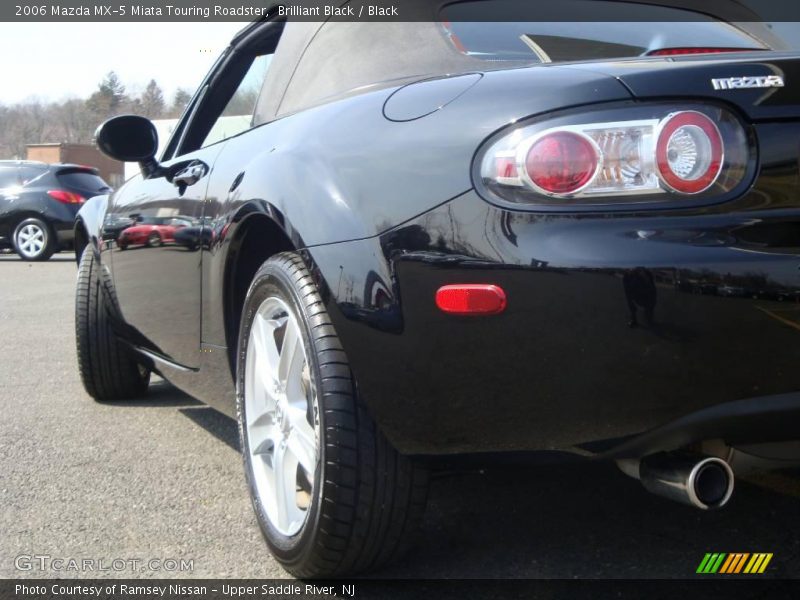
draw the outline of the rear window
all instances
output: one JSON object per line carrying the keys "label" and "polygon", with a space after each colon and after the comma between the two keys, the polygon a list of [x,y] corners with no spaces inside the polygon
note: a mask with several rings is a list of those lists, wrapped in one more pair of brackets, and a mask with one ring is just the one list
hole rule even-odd
{"label": "rear window", "polygon": [[775,49],[783,49],[795,51],[800,50],[800,22],[790,22],[772,22],[763,24],[770,32],[777,41],[771,45]]}
{"label": "rear window", "polygon": [[[529,63],[542,63],[636,57],[658,50],[700,47],[751,50],[788,49],[797,44],[784,41],[785,37],[793,38],[798,28],[776,27],[768,23],[726,23],[693,11],[625,2],[586,0],[562,0],[542,6],[538,3],[522,3],[518,0],[474,0],[446,6],[441,15],[446,35],[458,51],[472,57],[489,61],[507,61]],[[540,12],[542,20],[497,21],[505,16],[522,15],[536,18]],[[493,20],[498,22],[476,22],[482,19]]]}
{"label": "rear window", "polygon": [[0,168],[0,188],[4,188],[19,185],[17,167],[10,168],[6,167],[7,168]]}
{"label": "rear window", "polygon": [[58,181],[64,186],[68,188],[73,188],[89,192],[103,193],[109,191],[111,188],[102,178],[92,172],[82,171],[62,171],[57,174]]}

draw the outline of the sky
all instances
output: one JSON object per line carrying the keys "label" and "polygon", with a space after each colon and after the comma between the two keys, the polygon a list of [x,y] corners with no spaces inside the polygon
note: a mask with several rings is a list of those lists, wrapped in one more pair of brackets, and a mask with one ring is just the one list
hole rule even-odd
{"label": "sky", "polygon": [[178,86],[193,92],[218,56],[236,32],[245,26],[247,22],[141,23],[5,23],[0,23],[0,56],[4,57],[1,71],[3,81],[0,87],[0,103],[9,104],[36,97],[44,101],[57,101],[70,97],[86,97],[93,92],[104,75],[114,69],[129,92],[139,93],[152,78],[157,81],[169,102]]}

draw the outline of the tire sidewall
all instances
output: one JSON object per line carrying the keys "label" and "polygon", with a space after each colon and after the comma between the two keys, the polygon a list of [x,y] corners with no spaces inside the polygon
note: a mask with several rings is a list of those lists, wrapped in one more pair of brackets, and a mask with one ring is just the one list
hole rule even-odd
{"label": "tire sidewall", "polygon": [[[39,218],[31,217],[20,221],[14,229],[13,236],[13,242],[14,248],[18,255],[24,260],[34,261],[43,260],[52,254],[51,250],[53,243],[53,234],[48,224]],[[35,256],[28,256],[23,253],[18,243],[18,236],[22,228],[33,223],[42,230],[44,234],[44,243],[41,252]]]}
{"label": "tire sidewall", "polygon": [[[80,373],[86,390],[97,402],[104,402],[139,397],[146,393],[149,384],[151,372],[149,368],[137,360],[126,346],[122,345],[113,333],[111,324],[107,320],[111,311],[118,314],[119,310],[113,290],[104,285],[103,280],[109,276],[91,246],[87,246],[80,255],[76,290],[75,321],[76,351]],[[113,346],[117,354],[125,355],[110,363],[109,344]],[[108,382],[100,373],[110,373],[115,384],[109,389]]]}
{"label": "tire sidewall", "polygon": [[[236,403],[241,447],[247,484],[260,528],[271,551],[284,564],[294,564],[303,562],[305,555],[312,551],[319,524],[325,461],[325,428],[321,380],[317,352],[310,334],[310,323],[290,275],[276,263],[270,262],[260,269],[249,289],[243,311],[237,349]],[[255,315],[263,301],[272,295],[280,298],[291,308],[301,332],[309,363],[313,389],[316,397],[319,422],[319,446],[318,466],[314,475],[313,494],[306,519],[300,531],[291,536],[285,536],[273,527],[259,501],[252,471],[245,424],[244,379],[246,371],[246,349]]]}

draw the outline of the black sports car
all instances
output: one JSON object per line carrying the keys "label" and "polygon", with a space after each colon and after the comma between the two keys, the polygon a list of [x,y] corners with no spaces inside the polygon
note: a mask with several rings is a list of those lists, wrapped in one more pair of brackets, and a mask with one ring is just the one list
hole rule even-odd
{"label": "black sports car", "polygon": [[[379,567],[403,550],[424,507],[428,456],[554,450],[615,461],[651,491],[703,509],[722,507],[732,495],[734,470],[792,458],[800,407],[800,183],[800,60],[774,29],[754,22],[739,26],[659,6],[659,21],[623,22],[630,3],[611,2],[604,22],[473,22],[498,2],[449,3],[427,23],[300,22],[269,18],[239,32],[197,92],[159,159],[153,124],[135,115],[112,118],[98,129],[97,143],[110,157],[141,162],[141,173],[112,195],[94,198],[78,214],[77,344],[81,375],[89,395],[106,402],[145,393],[151,370],[239,421],[246,475],[258,519],[272,553],[290,572],[305,576],[335,575]],[[133,215],[188,218],[215,229],[198,243],[119,252],[105,226]]]}
{"label": "black sports car", "polygon": [[0,161],[0,247],[12,247],[22,259],[35,261],[48,260],[55,251],[72,246],[76,213],[85,201],[95,195],[108,193],[111,189],[92,167],[69,164],[49,164],[33,161]]}

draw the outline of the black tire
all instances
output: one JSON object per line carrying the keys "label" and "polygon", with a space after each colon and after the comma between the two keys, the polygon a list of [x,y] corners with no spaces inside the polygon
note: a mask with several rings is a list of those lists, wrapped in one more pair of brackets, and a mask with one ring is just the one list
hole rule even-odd
{"label": "black tire", "polygon": [[[18,223],[14,230],[12,239],[15,251],[23,260],[36,261],[44,261],[49,259],[57,249],[58,243],[55,234],[49,225],[42,220],[34,217],[25,219]],[[22,237],[25,233],[31,229],[41,232],[42,237],[44,238],[42,248],[38,251],[32,252],[25,247]]]}
{"label": "black tire", "polygon": [[111,311],[115,310],[113,293],[91,248],[86,247],[80,261],[76,293],[76,307],[75,318],[78,365],[82,382],[88,394],[98,401],[111,401],[140,397],[146,393],[150,377],[149,371],[134,359],[116,336],[112,328]]}
{"label": "black tire", "polygon": [[[312,278],[299,255],[286,252],[272,257],[261,266],[250,286],[243,310],[237,353],[237,409],[246,476],[258,522],[273,556],[292,574],[299,577],[322,577],[341,576],[376,569],[400,557],[407,549],[424,511],[428,487],[428,473],[424,466],[396,451],[378,429],[358,397],[347,359]],[[292,309],[302,332],[317,400],[320,436],[311,502],[301,529],[291,537],[284,536],[271,524],[261,504],[255,484],[247,437],[244,394],[248,339],[255,314],[264,300],[275,295]]]}
{"label": "black tire", "polygon": [[162,241],[161,235],[156,232],[152,232],[148,237],[146,243],[147,247],[157,247],[161,245]]}

